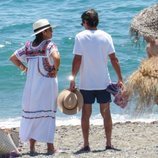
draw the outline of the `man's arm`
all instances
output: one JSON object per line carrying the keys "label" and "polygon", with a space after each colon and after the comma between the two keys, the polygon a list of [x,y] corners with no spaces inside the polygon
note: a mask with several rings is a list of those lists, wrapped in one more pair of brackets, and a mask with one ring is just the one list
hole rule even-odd
{"label": "man's arm", "polygon": [[72,76],[75,78],[80,68],[82,56],[78,55],[75,55],[73,60],[72,67]]}
{"label": "man's arm", "polygon": [[113,67],[118,77],[118,84],[122,84],[123,80],[122,76],[119,62],[115,54],[116,53],[113,53],[109,55],[110,60]]}
{"label": "man's arm", "polygon": [[75,78],[80,68],[82,58],[83,57],[79,55],[75,55],[73,59],[72,66],[72,75],[70,83],[70,90],[74,90],[75,88]]}

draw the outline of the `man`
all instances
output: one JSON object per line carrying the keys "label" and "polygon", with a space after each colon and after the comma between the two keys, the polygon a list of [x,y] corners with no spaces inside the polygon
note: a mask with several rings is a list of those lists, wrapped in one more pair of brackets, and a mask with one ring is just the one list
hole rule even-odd
{"label": "man", "polygon": [[84,106],[83,104],[81,123],[82,130],[84,142],[84,146],[80,151],[86,152],[90,151],[89,142],[89,120],[91,115],[92,109],[92,105],[95,101],[96,98],[100,106],[100,111],[104,121],[104,125],[106,138],[106,149],[113,149],[111,142],[112,126],[112,121],[110,111],[110,106],[111,98],[110,93],[106,91],[107,86],[111,83],[107,65],[108,55],[115,71],[118,77],[118,84],[121,85],[122,83],[122,77],[120,68],[117,57],[115,55],[115,51],[112,39],[110,35],[103,31],[96,28],[99,22],[98,14],[93,8],[84,12],[81,17],[82,21],[82,25],[85,29],[85,30],[77,34],[75,38],[74,50],[73,51],[74,57],[72,65],[72,74],[70,84],[70,89],[72,92],[75,88],[75,78],[79,70],[80,70],[79,84],[79,88],[83,96],[84,100]]}

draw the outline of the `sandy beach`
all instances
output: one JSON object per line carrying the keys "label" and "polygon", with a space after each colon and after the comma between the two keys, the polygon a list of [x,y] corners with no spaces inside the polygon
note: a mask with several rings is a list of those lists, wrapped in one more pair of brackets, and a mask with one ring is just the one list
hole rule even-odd
{"label": "sandy beach", "polygon": [[[46,150],[46,145],[43,143],[36,143],[36,150],[38,153],[37,157],[43,157],[66,158],[120,158],[158,158],[158,121],[149,123],[135,122],[115,123],[113,126],[112,142],[114,146],[117,150],[105,150],[105,139],[104,133],[103,126],[97,125],[91,125],[90,136],[90,142],[91,152],[87,153],[79,153],[81,154],[75,153],[82,147],[83,143],[81,129],[79,125],[75,126],[58,126],[56,130],[55,141],[55,146],[59,151],[53,155],[49,156],[45,156]],[[21,148],[22,157],[25,158],[31,157],[28,154],[29,146],[26,142]]]}

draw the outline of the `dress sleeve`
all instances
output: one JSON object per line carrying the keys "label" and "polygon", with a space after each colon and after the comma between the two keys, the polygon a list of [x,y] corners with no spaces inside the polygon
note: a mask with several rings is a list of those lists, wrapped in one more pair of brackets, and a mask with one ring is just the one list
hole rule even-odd
{"label": "dress sleeve", "polygon": [[47,49],[47,53],[49,57],[53,52],[58,52],[59,54],[58,47],[55,45],[57,44],[55,44],[51,42],[51,43],[48,44]]}
{"label": "dress sleeve", "polygon": [[26,50],[24,45],[23,47],[22,47],[14,52],[14,53],[18,59],[22,62],[27,62],[26,57]]}

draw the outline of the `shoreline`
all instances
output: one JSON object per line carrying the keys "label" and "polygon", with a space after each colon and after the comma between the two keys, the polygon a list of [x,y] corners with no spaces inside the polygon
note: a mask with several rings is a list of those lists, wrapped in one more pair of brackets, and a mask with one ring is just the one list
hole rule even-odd
{"label": "shoreline", "polygon": [[[151,123],[157,121],[158,121],[158,118],[157,114],[154,114],[154,116],[147,113],[145,117],[127,118],[126,114],[125,116],[120,114],[121,115],[115,116],[117,117],[112,116],[113,124],[122,123],[130,122],[133,123],[137,122],[142,123]],[[67,117],[67,119],[65,114],[65,117],[58,117],[56,120],[56,125],[57,127],[64,126],[75,126],[80,125],[81,121],[81,118],[79,117]],[[7,119],[0,119],[0,128],[19,128],[20,124],[21,117],[18,117],[18,121],[17,119],[14,120],[9,118]],[[102,120],[101,116],[97,117],[97,118],[95,117],[90,119],[90,124],[98,126],[98,125],[102,125]],[[146,117],[147,116],[149,117]]]}
{"label": "shoreline", "polygon": [[[57,126],[55,136],[55,140],[54,145],[59,151],[52,156],[58,158],[97,158],[95,157],[102,158],[104,157],[109,158],[115,157],[116,158],[131,158],[135,157],[140,158],[146,157],[147,158],[158,158],[158,121],[154,121],[149,123],[141,122],[132,122],[128,121],[124,123],[113,123],[112,143],[115,148],[120,151],[110,150],[105,150],[105,139],[104,130],[102,125],[90,125],[90,134],[89,138],[90,142],[91,152],[87,153],[76,154],[76,152],[82,147],[83,143],[82,134],[80,125],[70,126],[72,125],[64,126],[66,125]],[[36,146],[36,150],[38,153],[37,157],[53,157],[45,155],[46,151],[46,144],[37,142]],[[29,150],[29,146],[26,142],[21,148],[22,157],[25,158],[31,157],[28,154]]]}

